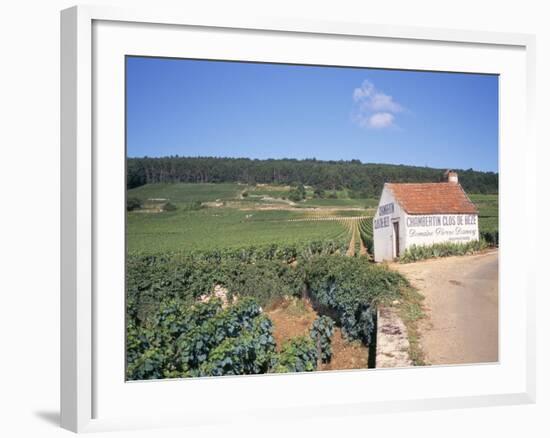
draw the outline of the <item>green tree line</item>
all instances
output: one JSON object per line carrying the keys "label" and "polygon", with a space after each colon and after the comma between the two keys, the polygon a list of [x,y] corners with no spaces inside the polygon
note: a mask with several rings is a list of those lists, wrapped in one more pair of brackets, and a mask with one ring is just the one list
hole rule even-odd
{"label": "green tree line", "polygon": [[[262,183],[295,185],[302,184],[316,187],[321,190],[332,190],[349,189],[360,197],[376,197],[380,195],[385,182],[434,182],[442,180],[445,169],[402,165],[363,163],[359,160],[343,161],[322,161],[314,159],[267,159],[263,160],[243,158],[189,157],[172,156],[155,158],[148,157],[127,159],[127,188],[133,188],[144,184],[161,183],[205,183],[236,182],[249,184]],[[459,174],[459,180],[463,188],[469,193],[498,193],[498,173],[476,171],[472,169],[455,169]]]}

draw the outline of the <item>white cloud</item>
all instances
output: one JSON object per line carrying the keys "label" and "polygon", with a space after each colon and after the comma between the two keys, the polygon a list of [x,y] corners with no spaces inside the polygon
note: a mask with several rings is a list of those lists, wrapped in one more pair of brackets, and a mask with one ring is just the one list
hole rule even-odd
{"label": "white cloud", "polygon": [[370,99],[369,105],[373,110],[378,111],[389,111],[395,113],[402,111],[402,106],[395,102],[392,97],[382,93],[377,93]]}
{"label": "white cloud", "polygon": [[366,80],[365,80],[361,86],[360,88],[355,88],[354,90],[353,97],[356,102],[359,102],[365,99],[370,97],[374,91],[374,86],[370,81]]}
{"label": "white cloud", "polygon": [[353,100],[355,104],[353,119],[359,126],[369,128],[384,128],[391,127],[394,123],[396,113],[400,113],[404,110],[403,106],[394,100],[392,96],[388,95],[377,89],[372,82],[365,80],[360,87],[354,89],[353,94]]}
{"label": "white cloud", "polygon": [[385,128],[390,126],[393,124],[395,117],[393,114],[386,112],[382,112],[380,113],[376,113],[369,117],[368,122],[370,127],[375,128]]}

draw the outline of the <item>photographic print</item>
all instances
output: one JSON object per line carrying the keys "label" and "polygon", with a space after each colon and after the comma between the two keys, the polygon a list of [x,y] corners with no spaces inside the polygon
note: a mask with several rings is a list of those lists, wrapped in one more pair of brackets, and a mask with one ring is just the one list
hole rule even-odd
{"label": "photographic print", "polygon": [[498,75],[338,66],[323,66],[129,56],[125,57],[126,177],[126,380],[137,380],[485,363],[498,361],[498,131]]}

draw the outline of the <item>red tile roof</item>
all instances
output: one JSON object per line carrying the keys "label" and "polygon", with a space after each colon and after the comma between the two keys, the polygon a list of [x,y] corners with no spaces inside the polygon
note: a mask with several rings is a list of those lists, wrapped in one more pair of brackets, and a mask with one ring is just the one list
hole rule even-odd
{"label": "red tile roof", "polygon": [[394,196],[402,208],[409,214],[477,214],[478,210],[465,193],[460,184],[444,182],[445,183],[387,183],[386,186],[393,192]]}

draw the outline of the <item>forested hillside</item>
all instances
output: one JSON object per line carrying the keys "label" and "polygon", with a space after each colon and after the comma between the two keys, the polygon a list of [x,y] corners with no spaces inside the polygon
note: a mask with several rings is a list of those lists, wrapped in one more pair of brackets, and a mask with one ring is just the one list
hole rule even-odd
{"label": "forested hillside", "polygon": [[[385,182],[434,182],[442,180],[444,169],[398,165],[362,163],[358,160],[346,161],[321,161],[314,159],[299,160],[293,159],[276,159],[259,160],[242,158],[186,157],[175,156],[158,158],[129,158],[127,162],[127,187],[132,188],[146,184],[180,182],[203,183],[236,182],[251,184],[259,183],[280,184],[301,184],[308,185],[324,190],[337,190],[345,188],[351,190],[358,197],[378,197]],[[453,169],[458,171],[460,183],[468,193],[498,193],[498,173],[469,170]]]}

